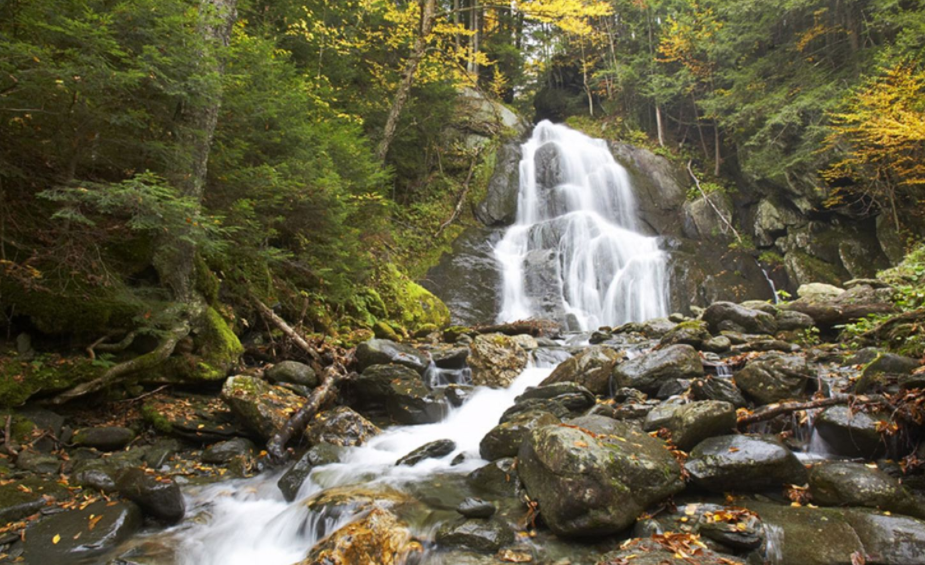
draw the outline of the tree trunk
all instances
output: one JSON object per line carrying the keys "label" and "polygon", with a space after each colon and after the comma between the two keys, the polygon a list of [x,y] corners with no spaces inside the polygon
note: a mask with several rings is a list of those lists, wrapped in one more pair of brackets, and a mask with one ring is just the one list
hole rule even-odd
{"label": "tree trunk", "polygon": [[720,174],[720,170],[722,162],[721,151],[720,134],[718,124],[714,119],[714,150],[715,160],[714,175],[718,178]]}
{"label": "tree trunk", "polygon": [[657,103],[655,107],[656,112],[657,132],[658,138],[658,142],[660,147],[665,147],[664,136],[664,130],[663,119],[660,107]]}
{"label": "tree trunk", "polygon": [[[178,129],[178,160],[171,179],[183,197],[201,202],[206,179],[210,149],[218,119],[221,102],[221,86],[216,84],[183,110]],[[236,19],[236,0],[201,0],[199,10],[199,32],[203,41],[198,74],[205,76],[212,74],[221,75],[224,69],[221,60],[222,52],[229,46],[232,27]],[[196,301],[192,284],[195,252],[195,246],[178,233],[169,233],[160,238],[154,262],[162,281],[169,287],[178,301],[190,303]]]}
{"label": "tree trunk", "polygon": [[416,71],[424,56],[429,36],[434,28],[436,9],[436,0],[421,0],[421,6],[422,12],[419,33],[415,40],[412,53],[405,65],[402,78],[390,109],[383,133],[383,137],[378,147],[377,156],[380,161],[384,161],[395,134],[401,113],[410,93]]}

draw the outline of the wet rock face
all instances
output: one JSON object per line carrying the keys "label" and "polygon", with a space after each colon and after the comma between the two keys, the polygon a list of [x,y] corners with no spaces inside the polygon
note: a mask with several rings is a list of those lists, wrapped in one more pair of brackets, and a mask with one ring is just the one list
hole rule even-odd
{"label": "wet rock face", "polygon": [[41,510],[47,503],[46,496],[55,499],[67,497],[67,490],[55,481],[35,478],[26,478],[8,484],[0,485],[0,523],[4,524],[25,518]]}
{"label": "wet rock face", "polygon": [[287,472],[283,474],[277,484],[286,500],[290,502],[294,500],[301,486],[309,475],[314,467],[332,463],[339,461],[342,447],[325,443],[321,443],[314,446],[303,455]]}
{"label": "wet rock face", "polygon": [[558,383],[571,382],[582,386],[594,394],[605,395],[610,393],[610,385],[611,375],[614,365],[624,358],[622,354],[609,347],[598,345],[584,350],[580,353],[559,364],[549,376],[540,385],[546,385]]}
{"label": "wet rock face", "polygon": [[136,505],[130,502],[117,502],[111,505],[103,500],[89,505],[82,509],[64,511],[37,522],[26,531],[24,556],[28,563],[40,564],[75,565],[82,563],[104,554],[120,544],[141,528],[143,521],[142,513]]}
{"label": "wet rock face", "polygon": [[305,434],[309,441],[314,445],[325,443],[338,446],[357,446],[365,444],[369,439],[381,433],[380,429],[358,413],[347,407],[342,406],[321,413],[315,416],[306,428]]}
{"label": "wet rock face", "polygon": [[656,394],[665,382],[673,380],[699,377],[703,375],[703,368],[697,351],[689,345],[676,345],[647,353],[618,365],[613,370],[614,383],[615,387],[630,387],[638,389],[648,394]]}
{"label": "wet rock face", "polygon": [[185,513],[185,501],[178,485],[170,479],[147,473],[139,467],[123,472],[116,481],[116,488],[122,496],[138,504],[145,513],[168,524],[174,524],[182,520]]}
{"label": "wet rock face", "polygon": [[451,252],[443,255],[437,265],[429,270],[426,278],[421,284],[438,297],[450,308],[452,323],[469,326],[493,323],[500,309],[499,291],[501,284],[501,275],[498,262],[494,255],[493,246],[503,236],[503,228],[494,228],[473,227],[467,229],[454,241]]}
{"label": "wet rock face", "polygon": [[803,356],[783,355],[772,353],[751,361],[742,369],[735,374],[734,379],[735,384],[748,396],[760,404],[769,404],[784,400],[799,398],[803,396],[811,379],[815,378],[814,372]]}
{"label": "wet rock face", "polygon": [[485,199],[475,207],[474,212],[477,219],[487,227],[504,227],[513,224],[516,219],[519,184],[519,166],[521,158],[521,152],[520,143],[513,140],[502,145],[496,155],[496,162],[494,171],[489,181]]}
{"label": "wet rock face", "polygon": [[555,534],[565,536],[593,536],[617,533],[629,527],[647,506],[683,490],[684,484],[680,477],[680,467],[661,441],[651,437],[631,425],[602,417],[590,416],[569,421],[570,426],[545,426],[532,431],[523,442],[519,454],[518,472],[531,499],[538,502],[544,520]]}
{"label": "wet rock face", "polygon": [[860,463],[842,462],[826,462],[813,467],[809,476],[810,493],[815,504],[830,506],[850,506],[875,508],[925,519],[925,505],[920,497],[914,494],[906,488],[895,478],[879,470]]}
{"label": "wet rock face", "polygon": [[290,415],[299,409],[304,401],[301,397],[284,388],[271,385],[259,379],[246,376],[233,376],[226,380],[221,393],[222,400],[228,405],[235,417],[253,433],[264,440],[268,440],[287,423]]}
{"label": "wet rock face", "polygon": [[854,411],[846,406],[834,406],[822,412],[815,420],[815,428],[818,433],[835,452],[841,455],[852,457],[872,458],[884,452],[886,444],[878,430],[878,423],[883,420],[859,411]]}
{"label": "wet rock face", "polygon": [[358,345],[356,352],[358,368],[361,372],[372,365],[387,364],[396,364],[406,366],[422,375],[430,363],[427,356],[411,346],[400,344],[393,341],[382,339],[373,339]]}
{"label": "wet rock face", "polygon": [[695,484],[709,491],[722,493],[732,491],[755,492],[779,488],[785,484],[806,484],[806,470],[793,453],[776,438],[772,437],[730,435],[709,438],[700,443],[692,450],[685,466]]}
{"label": "wet rock face", "polygon": [[702,318],[708,325],[711,332],[716,333],[724,330],[739,331],[754,334],[774,334],[777,330],[777,324],[774,316],[763,311],[750,309],[731,302],[715,302],[709,306],[703,314]]}
{"label": "wet rock face", "polygon": [[469,364],[472,370],[472,383],[479,386],[486,386],[494,388],[507,388],[520,374],[526,366],[528,358],[527,352],[508,336],[501,334],[485,334],[477,336],[470,347]]}

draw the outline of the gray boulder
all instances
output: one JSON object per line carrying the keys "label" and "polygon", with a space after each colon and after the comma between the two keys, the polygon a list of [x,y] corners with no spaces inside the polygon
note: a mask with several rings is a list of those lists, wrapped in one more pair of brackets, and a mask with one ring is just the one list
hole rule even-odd
{"label": "gray boulder", "polygon": [[317,414],[306,427],[305,436],[313,445],[324,444],[329,444],[342,447],[363,445],[371,438],[381,433],[380,429],[371,422],[350,408],[342,406]]}
{"label": "gray boulder", "polygon": [[545,426],[533,430],[524,441],[519,452],[518,472],[531,499],[538,502],[544,520],[553,532],[562,536],[592,536],[613,534],[628,528],[647,507],[683,490],[684,486],[678,463],[660,440],[651,437],[629,424],[598,416],[590,416],[569,421],[572,426]]}
{"label": "gray boulder", "polygon": [[763,311],[746,308],[731,302],[715,302],[704,311],[702,318],[708,325],[711,332],[718,333],[723,330],[740,331],[747,333],[762,334],[774,334],[777,330],[777,324],[774,316]]}
{"label": "gray boulder", "polygon": [[805,484],[807,475],[806,470],[793,453],[775,437],[736,435],[707,438],[693,449],[685,466],[695,484],[709,491],[721,493],[731,491],[758,492],[771,489],[778,489],[785,484]]}
{"label": "gray boulder", "polygon": [[314,446],[310,449],[291,467],[281,477],[277,483],[286,500],[290,502],[294,500],[301,486],[309,475],[314,467],[337,462],[343,448],[332,444],[322,443]]}
{"label": "gray boulder", "polygon": [[506,388],[519,376],[526,366],[528,358],[527,352],[511,337],[500,333],[478,335],[470,346],[469,364],[472,371],[472,384],[479,386],[486,386],[494,388]]}
{"label": "gray boulder", "polygon": [[613,369],[614,387],[630,387],[638,389],[648,394],[656,394],[661,386],[667,381],[681,379],[699,377],[703,375],[703,368],[699,355],[695,349],[688,345],[675,345],[647,353],[618,365]]}
{"label": "gray boulder", "polygon": [[232,376],[225,381],[221,393],[221,398],[229,407],[235,416],[248,430],[264,440],[268,440],[288,422],[290,415],[302,406],[304,399],[285,388],[271,385],[263,380],[248,376]]}
{"label": "gray boulder", "polygon": [[319,382],[319,378],[313,369],[306,364],[295,361],[283,361],[275,365],[266,371],[266,377],[273,382],[297,384],[311,388],[318,386]]}
{"label": "gray boulder", "polygon": [[667,427],[671,433],[672,443],[682,450],[688,451],[702,441],[710,437],[728,434],[734,431],[736,423],[736,411],[734,406],[727,402],[708,400],[695,402],[682,406],[675,411]]}
{"label": "gray boulder", "polygon": [[356,357],[358,368],[361,372],[370,366],[384,364],[396,364],[403,365],[423,374],[430,362],[427,356],[411,346],[400,344],[393,341],[382,339],[373,339],[359,344],[356,350]]}
{"label": "gray boulder", "polygon": [[850,506],[875,508],[925,519],[925,507],[919,497],[905,487],[895,478],[879,470],[860,463],[844,462],[826,462],[813,467],[809,475],[810,493],[815,504],[826,506]]}
{"label": "gray boulder", "polygon": [[885,448],[885,443],[878,429],[878,423],[885,422],[885,418],[872,416],[860,411],[854,411],[846,406],[833,406],[823,411],[816,419],[814,423],[816,431],[837,454],[852,457],[872,458],[884,452]]}
{"label": "gray boulder", "polygon": [[79,446],[96,448],[102,451],[116,451],[122,449],[132,441],[135,437],[135,432],[128,428],[115,426],[108,426],[106,427],[84,428],[77,431],[73,436],[72,443]]}
{"label": "gray boulder", "polygon": [[571,382],[583,386],[594,394],[603,395],[610,394],[610,384],[611,376],[614,365],[624,359],[624,355],[606,346],[597,345],[586,349],[574,356],[559,364],[549,376],[540,385],[546,385],[558,383]]}
{"label": "gray boulder", "polygon": [[114,502],[98,501],[79,509],[68,510],[55,514],[35,523],[26,530],[24,546],[24,555],[26,562],[34,564],[68,564],[96,562],[105,554],[125,541],[143,526],[143,516],[137,505],[130,502]]}
{"label": "gray boulder", "polygon": [[734,382],[746,395],[760,404],[768,404],[790,399],[799,398],[804,394],[811,379],[815,377],[813,370],[804,357],[793,355],[785,355],[772,353],[751,361],[742,369],[734,375]]}
{"label": "gray boulder", "polygon": [[509,420],[493,428],[480,442],[480,454],[482,458],[491,461],[503,458],[516,456],[525,437],[530,431],[539,427],[558,424],[561,420],[551,413],[543,411],[529,411],[518,414]]}
{"label": "gray boulder", "polygon": [[178,523],[183,517],[185,513],[185,501],[177,483],[165,477],[149,474],[140,468],[134,468],[121,473],[116,482],[116,487],[119,494],[137,504],[147,514],[157,519],[170,524]]}
{"label": "gray boulder", "polygon": [[711,376],[694,380],[691,385],[691,389],[692,397],[696,400],[716,400],[730,403],[736,408],[745,407],[747,403],[742,393],[736,385],[731,379]]}
{"label": "gray boulder", "polygon": [[395,465],[413,466],[422,461],[428,459],[445,457],[453,452],[456,448],[456,443],[448,439],[444,439],[428,443],[412,451],[399,459]]}
{"label": "gray boulder", "polygon": [[460,548],[492,553],[497,551],[502,547],[514,541],[514,533],[509,527],[497,521],[481,519],[468,519],[464,518],[457,521],[444,523],[437,531],[435,539],[440,546]]}
{"label": "gray boulder", "polygon": [[203,452],[202,459],[203,463],[212,464],[223,464],[228,463],[238,458],[246,458],[253,457],[256,451],[256,447],[252,441],[244,438],[235,438],[230,440],[219,442],[211,445]]}

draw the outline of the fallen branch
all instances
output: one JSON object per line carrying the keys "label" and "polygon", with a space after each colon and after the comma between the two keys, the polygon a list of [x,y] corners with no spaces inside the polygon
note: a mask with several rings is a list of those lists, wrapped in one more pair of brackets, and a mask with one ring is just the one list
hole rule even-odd
{"label": "fallen branch", "polygon": [[465,182],[458,198],[457,203],[451,216],[438,229],[434,236],[436,238],[440,237],[444,230],[452,224],[457,218],[461,212],[464,203],[469,190],[471,181],[474,174],[477,162],[482,150],[480,148],[475,154],[472,159]]}
{"label": "fallen branch", "polygon": [[98,378],[75,387],[54,397],[50,402],[54,405],[60,405],[73,400],[100,390],[130,375],[146,370],[151,369],[164,362],[174,351],[178,342],[189,334],[191,330],[189,322],[184,321],[170,331],[168,337],[163,340],[155,350],[111,367],[108,371]]}
{"label": "fallen branch", "polygon": [[311,394],[305,403],[267,443],[267,451],[272,461],[282,463],[286,458],[285,446],[297,433],[301,433],[310,421],[324,404],[331,393],[335,392],[339,383],[347,377],[348,373],[342,364],[336,363],[325,369],[322,382]]}
{"label": "fallen branch", "polygon": [[702,187],[699,180],[694,173],[692,169],[692,161],[689,161],[687,165],[687,169],[703,199],[710,205],[721,220],[725,223],[735,236],[737,242],[742,243],[742,238],[738,232],[731,223],[711,200]]}
{"label": "fallen branch", "polygon": [[316,370],[322,366],[323,362],[321,357],[317,350],[313,347],[286,322],[255,296],[251,296],[252,301],[260,313],[267,321],[271,322],[286,335],[304,351],[308,354],[317,365]]}
{"label": "fallen branch", "polygon": [[836,395],[836,396],[804,402],[790,402],[778,404],[759,412],[746,415],[738,418],[737,425],[740,429],[751,424],[770,420],[780,415],[800,411],[846,404],[856,405],[881,404],[893,408],[886,397],[879,395]]}

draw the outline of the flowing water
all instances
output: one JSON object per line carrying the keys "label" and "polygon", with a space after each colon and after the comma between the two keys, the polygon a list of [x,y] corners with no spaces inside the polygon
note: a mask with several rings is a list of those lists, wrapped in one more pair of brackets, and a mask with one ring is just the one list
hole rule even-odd
{"label": "flowing water", "polygon": [[[666,254],[659,249],[656,239],[636,232],[635,203],[627,171],[614,161],[605,143],[558,125],[543,121],[523,148],[518,219],[494,251],[504,269],[503,319],[510,320],[538,316],[571,319],[575,330],[649,319],[667,314]],[[328,488],[353,485],[386,486],[406,492],[458,483],[465,474],[487,463],[479,458],[479,443],[526,388],[537,385],[570,353],[563,347],[535,350],[532,363],[508,389],[478,388],[461,407],[453,409],[441,423],[390,428],[361,447],[345,448],[339,462],[315,468],[303,484],[294,503],[286,503],[277,485],[278,473],[202,487],[186,487],[188,518],[179,526],[135,540],[134,544],[154,543],[170,549],[170,556],[155,561],[159,565],[290,565],[300,561],[319,540],[357,517],[349,512],[333,515],[308,509],[306,499]],[[456,451],[440,459],[427,459],[414,466],[395,466],[397,460],[417,448],[443,438],[455,441]],[[432,367],[425,376],[430,387],[439,388],[458,378]],[[461,487],[446,493],[431,512],[441,512],[450,500],[463,496]],[[432,539],[435,524],[414,533],[421,539]],[[588,335],[580,334],[573,338],[586,345]],[[461,464],[452,464],[460,453],[466,456]]]}
{"label": "flowing water", "polygon": [[555,319],[567,324],[574,330],[584,330],[665,316],[668,312],[667,254],[659,248],[657,238],[641,234],[637,228],[635,199],[628,171],[616,162],[604,141],[591,138],[567,127],[544,121],[537,125],[530,140],[523,145],[516,221],[495,248],[495,255],[501,265],[503,280],[502,309],[498,320],[504,322],[535,317]]}

